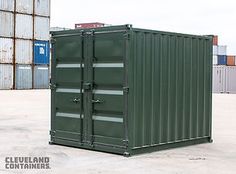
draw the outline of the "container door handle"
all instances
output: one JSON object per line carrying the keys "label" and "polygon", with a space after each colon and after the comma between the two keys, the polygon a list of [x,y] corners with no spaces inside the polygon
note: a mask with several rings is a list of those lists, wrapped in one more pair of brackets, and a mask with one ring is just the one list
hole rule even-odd
{"label": "container door handle", "polygon": [[80,102],[80,100],[81,99],[75,98],[71,101],[75,103],[76,103],[76,104]]}
{"label": "container door handle", "polygon": [[94,99],[96,100],[92,100],[92,103],[101,103],[104,102],[99,99]]}

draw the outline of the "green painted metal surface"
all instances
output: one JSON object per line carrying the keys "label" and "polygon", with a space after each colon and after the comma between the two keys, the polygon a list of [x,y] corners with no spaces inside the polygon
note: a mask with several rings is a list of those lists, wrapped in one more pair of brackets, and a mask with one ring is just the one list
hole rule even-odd
{"label": "green painted metal surface", "polygon": [[89,149],[128,155],[181,146],[207,142],[211,142],[211,127],[212,123],[211,112],[211,104],[212,100],[211,91],[212,51],[212,38],[208,36],[200,36],[140,29],[133,28],[129,25],[106,27],[94,29],[62,31],[52,33],[52,48],[53,48],[51,89],[51,143],[66,145]]}

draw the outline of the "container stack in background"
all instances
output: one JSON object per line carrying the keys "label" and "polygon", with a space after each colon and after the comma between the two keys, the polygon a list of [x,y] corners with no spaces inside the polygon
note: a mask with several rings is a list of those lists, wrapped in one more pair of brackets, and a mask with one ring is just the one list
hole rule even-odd
{"label": "container stack in background", "polygon": [[236,60],[235,62],[236,57],[233,55],[227,55],[227,46],[223,45],[218,45],[218,36],[214,36],[213,41],[213,93],[236,93]]}
{"label": "container stack in background", "polygon": [[50,10],[50,0],[1,0],[0,3],[0,89],[31,89],[48,88],[49,84],[49,32]]}

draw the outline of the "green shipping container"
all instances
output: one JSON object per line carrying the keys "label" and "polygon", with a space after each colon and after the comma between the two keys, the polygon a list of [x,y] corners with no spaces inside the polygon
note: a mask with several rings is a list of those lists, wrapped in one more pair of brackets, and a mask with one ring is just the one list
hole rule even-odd
{"label": "green shipping container", "polygon": [[52,32],[52,53],[51,106],[51,144],[57,144],[127,155],[149,152],[174,147],[203,143],[212,141],[212,76],[212,38],[208,36],[200,36],[157,31],[133,28],[130,24],[122,26],[115,26],[92,29]]}

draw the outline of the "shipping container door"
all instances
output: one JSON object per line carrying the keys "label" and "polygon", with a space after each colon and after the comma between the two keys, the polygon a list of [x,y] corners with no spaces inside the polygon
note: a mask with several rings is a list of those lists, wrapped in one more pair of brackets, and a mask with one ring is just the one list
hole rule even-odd
{"label": "shipping container door", "polygon": [[82,107],[83,95],[82,91],[83,69],[83,40],[80,34],[74,35],[70,35],[54,36],[53,43],[52,74],[51,86],[52,90],[52,122],[51,129],[52,141],[54,141],[53,138],[54,138],[56,142],[64,141],[69,142],[75,142],[80,143],[82,140],[82,134],[83,114]]}
{"label": "shipping container door", "polygon": [[87,125],[87,141],[93,145],[103,145],[115,147],[120,147],[123,145],[124,133],[124,94],[123,90],[124,84],[124,66],[125,44],[124,33],[120,32],[107,32],[96,32],[87,38],[88,46],[87,51],[88,55],[86,56],[85,65],[85,71],[86,69],[84,88],[86,96],[85,117]]}

